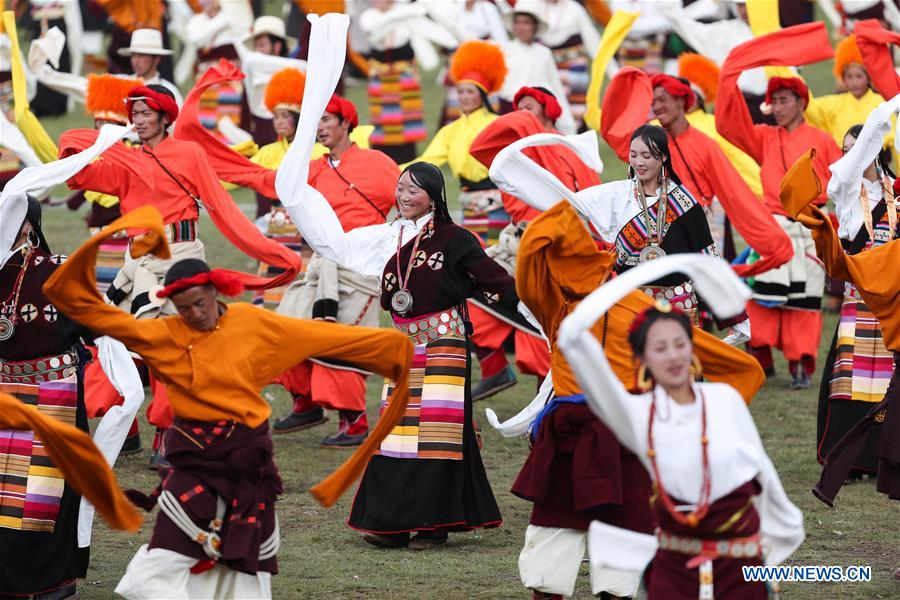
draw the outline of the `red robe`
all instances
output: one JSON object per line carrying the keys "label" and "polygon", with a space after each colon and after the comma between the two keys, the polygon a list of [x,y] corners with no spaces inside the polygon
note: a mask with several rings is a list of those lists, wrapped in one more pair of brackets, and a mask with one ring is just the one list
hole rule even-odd
{"label": "red robe", "polygon": [[787,28],[746,42],[734,48],[722,66],[716,105],[716,126],[723,137],[750,156],[760,165],[764,201],[773,214],[787,215],[779,200],[780,183],[791,165],[810,148],[816,148],[815,169],[823,184],[817,204],[824,204],[827,199],[825,190],[831,175],[829,166],[843,155],[831,135],[804,123],[790,132],[783,127],[753,123],[745,100],[736,82],[743,71],[768,65],[803,65],[829,59],[833,53],[824,24],[814,23]]}
{"label": "red robe", "polygon": [[[235,273],[248,289],[266,289],[286,284],[293,280],[302,265],[297,255],[278,243],[264,236],[259,230],[239,209],[208,165],[204,152],[197,144],[167,137],[151,151],[145,147],[131,147],[118,143],[105,152],[100,159],[92,163],[68,181],[69,187],[76,189],[88,189],[118,196],[123,215],[143,205],[153,205],[161,212],[166,225],[183,220],[199,219],[199,207],[191,195],[200,199],[215,224],[231,243],[244,253],[258,260],[285,269],[278,276],[268,278],[242,273]],[[61,135],[59,158],[79,152],[93,144],[98,134],[96,130],[71,130]],[[177,179],[181,186],[161,167],[160,162]]]}
{"label": "red robe", "polygon": [[[691,195],[704,205],[708,205],[714,197],[718,199],[730,221],[750,246],[763,257],[751,265],[735,265],[735,271],[742,276],[749,276],[779,267],[791,259],[793,252],[790,240],[751,190],[714,140],[690,125],[685,132],[676,137],[669,134],[669,148],[674,169]],[[627,162],[632,132],[645,122],[652,100],[652,89],[649,78],[644,72],[626,66],[611,80],[604,98],[601,123],[603,137],[623,161]]]}

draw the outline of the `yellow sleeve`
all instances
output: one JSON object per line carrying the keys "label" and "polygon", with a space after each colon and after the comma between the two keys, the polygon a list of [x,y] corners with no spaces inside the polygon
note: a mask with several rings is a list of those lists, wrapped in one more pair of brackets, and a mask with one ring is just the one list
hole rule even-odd
{"label": "yellow sleeve", "polygon": [[93,191],[85,191],[84,197],[87,201],[98,205],[104,208],[109,208],[119,204],[119,199],[117,196]]}
{"label": "yellow sleeve", "polygon": [[836,94],[823,96],[816,98],[810,91],[810,101],[804,113],[805,118],[809,124],[826,132],[831,132],[831,126],[833,118],[835,105],[839,99]]}
{"label": "yellow sleeve", "polygon": [[639,14],[620,11],[616,11],[605,28],[598,48],[592,62],[591,69],[590,83],[586,95],[586,105],[587,109],[584,118],[585,124],[592,129],[599,131],[600,125],[600,95],[602,83],[609,63],[628,33]]}
{"label": "yellow sleeve", "polygon": [[2,20],[11,42],[11,64],[14,102],[15,108],[15,120],[20,130],[35,153],[42,162],[47,163],[55,161],[58,156],[58,148],[36,117],[30,110],[30,105],[27,98],[25,73],[21,61],[21,54],[19,46],[14,15],[13,11],[4,11]]}

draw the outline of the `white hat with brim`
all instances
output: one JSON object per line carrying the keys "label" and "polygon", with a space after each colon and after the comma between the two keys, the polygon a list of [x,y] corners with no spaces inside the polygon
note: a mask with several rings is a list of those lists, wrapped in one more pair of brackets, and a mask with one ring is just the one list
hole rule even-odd
{"label": "white hat with brim", "polygon": [[269,35],[284,40],[286,46],[290,49],[298,44],[298,39],[286,35],[286,30],[284,21],[277,17],[269,15],[265,15],[257,18],[254,22],[250,32],[244,38],[244,43],[251,47],[255,38],[261,35]]}
{"label": "white hat with brim", "polygon": [[535,37],[540,37],[546,31],[548,26],[546,22],[535,9],[525,6],[527,3],[520,0],[512,11],[503,15],[504,23],[508,30],[512,31],[515,16],[520,14],[532,17],[537,23],[537,27]]}
{"label": "white hat with brim", "polygon": [[160,31],[155,29],[136,29],[132,34],[129,47],[125,48],[120,48],[117,53],[121,56],[130,56],[133,54],[142,54],[162,56],[172,55],[172,51],[164,48],[162,41],[162,35]]}

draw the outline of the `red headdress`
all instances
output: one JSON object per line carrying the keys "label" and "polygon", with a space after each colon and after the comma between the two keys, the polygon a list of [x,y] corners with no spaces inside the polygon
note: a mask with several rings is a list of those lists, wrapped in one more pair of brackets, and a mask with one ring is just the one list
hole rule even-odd
{"label": "red headdress", "polygon": [[708,57],[698,54],[685,52],[680,55],[678,60],[679,76],[688,80],[697,89],[706,103],[715,103],[720,73],[718,65]]}
{"label": "red headdress", "polygon": [[555,122],[562,115],[562,109],[558,101],[554,95],[548,91],[539,88],[529,87],[522,87],[516,92],[512,105],[517,106],[520,100],[524,97],[528,96],[533,98],[544,107],[544,113],[550,120]]}
{"label": "red headdress", "polygon": [[127,93],[126,103],[129,116],[132,114],[134,102],[139,100],[144,101],[152,110],[164,112],[168,118],[171,125],[176,119],[179,112],[178,105],[173,97],[165,93],[156,91],[149,87],[141,85],[133,88]]}
{"label": "red headdress", "polygon": [[772,96],[777,90],[786,89],[792,91],[808,104],[809,100],[809,91],[808,87],[803,80],[798,77],[776,77],[769,78],[765,99],[766,104],[772,105]]}
{"label": "red headdress", "polygon": [[358,114],[354,104],[348,100],[335,94],[331,98],[325,109],[326,112],[334,114],[349,122],[350,126],[349,130],[351,131],[359,124]]}
{"label": "red headdress", "polygon": [[850,65],[857,65],[865,69],[860,49],[857,44],[855,34],[847,37],[838,44],[835,49],[834,69],[833,71],[835,76],[838,80],[842,80],[845,68]]}
{"label": "red headdress", "polygon": [[460,45],[453,56],[450,67],[450,77],[456,83],[470,83],[478,87],[487,94],[496,92],[501,88],[508,70],[501,48],[493,43],[475,40],[466,42]]}
{"label": "red headdress", "polygon": [[156,292],[157,298],[166,298],[183,290],[192,287],[203,285],[212,284],[216,289],[219,294],[226,296],[236,296],[243,292],[244,287],[239,278],[226,270],[220,269],[213,269],[207,272],[204,272],[188,277],[178,279]]}
{"label": "red headdress", "polygon": [[652,88],[661,87],[672,96],[676,98],[684,98],[685,102],[685,110],[689,109],[694,103],[696,99],[693,91],[690,86],[677,78],[670,75],[662,74],[656,74],[651,79]]}
{"label": "red headdress", "polygon": [[124,124],[129,123],[129,116],[125,100],[131,90],[138,86],[143,85],[143,81],[139,79],[123,78],[108,74],[89,74],[87,80],[87,89],[85,103],[87,111],[92,114],[93,118],[98,119],[118,122]]}
{"label": "red headdress", "polygon": [[266,87],[264,101],[267,109],[272,113],[277,109],[284,109],[299,113],[301,108],[306,78],[304,73],[294,68],[287,68],[275,73]]}

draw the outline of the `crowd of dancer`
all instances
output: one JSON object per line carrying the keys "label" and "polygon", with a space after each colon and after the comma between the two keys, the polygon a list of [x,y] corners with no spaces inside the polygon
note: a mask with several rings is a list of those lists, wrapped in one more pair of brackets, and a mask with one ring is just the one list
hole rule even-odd
{"label": "crowd of dancer", "polygon": [[[820,368],[816,458],[823,466],[813,494],[831,507],[843,483],[870,476],[880,492],[900,501],[900,352],[895,133],[900,87],[891,49],[900,40],[900,13],[891,2],[819,3],[832,31],[813,17],[811,3],[732,0],[728,2],[527,0],[293,2],[277,17],[250,0],[146,1],[97,0],[83,14],[75,2],[13,2],[0,27],[0,550],[0,598],[72,599],[88,571],[94,511],[114,529],[137,531],[141,510],[159,509],[151,535],[132,558],[115,591],[126,598],[270,598],[281,538],[276,505],[283,489],[271,438],[338,421],[321,446],[352,450],[342,465],[309,491],[326,507],[357,485],[347,524],[376,548],[436,551],[454,534],[502,526],[502,517],[485,467],[476,403],[515,386],[524,409],[502,423],[489,408],[486,419],[503,437],[525,436],[530,444],[510,493],[533,505],[518,562],[522,586],[537,599],[571,597],[587,551],[592,595],[609,598],[755,598],[777,597],[777,582],[748,581],[741,568],[785,563],[806,539],[803,516],[783,488],[747,407],[764,385],[777,386],[773,349],[783,352],[792,390],[810,389]],[[42,226],[48,195],[60,184],[72,189],[67,208],[86,211],[85,241],[70,257],[54,252]],[[155,430],[148,460],[161,482],[148,493],[121,489],[112,470],[119,455],[142,453],[138,414],[149,391],[145,419]],[[198,226],[205,213],[229,244],[259,264],[255,274],[210,265]],[[95,126],[50,136],[40,118],[70,111],[82,103]],[[445,93],[438,123],[426,123],[420,77],[436,72]],[[833,60],[836,93],[814,97],[800,70]],[[602,181],[601,142],[628,166],[624,179]],[[385,377],[377,420],[370,426],[365,382],[373,374]],[[270,425],[269,384],[284,386],[293,405]],[[827,357],[820,361],[823,309],[840,313]],[[367,79],[368,114],[342,94],[356,79]],[[240,186],[255,192],[255,214],[249,218],[229,193]],[[458,181],[459,196],[448,201],[446,174]],[[378,328],[381,311],[393,327]]]}

